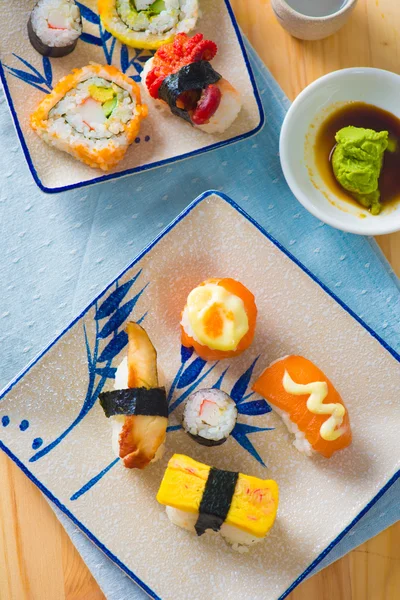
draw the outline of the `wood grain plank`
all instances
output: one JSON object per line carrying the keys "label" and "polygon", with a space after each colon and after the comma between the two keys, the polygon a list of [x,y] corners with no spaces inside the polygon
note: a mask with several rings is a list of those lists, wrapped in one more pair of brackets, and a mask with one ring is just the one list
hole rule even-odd
{"label": "wood grain plank", "polygon": [[[104,596],[60,524],[39,491],[5,455],[0,454],[0,600],[104,600]],[[400,2],[396,0],[360,0],[352,19],[338,34],[324,41],[314,43],[302,42],[290,37],[276,22],[269,0],[231,0],[242,29],[291,100],[307,85],[325,73],[344,67],[366,65],[388,69],[400,73]],[[400,587],[400,523],[379,535],[298,587],[290,596],[290,600],[398,600]],[[396,272],[400,276],[400,233],[381,237],[377,241]]]}

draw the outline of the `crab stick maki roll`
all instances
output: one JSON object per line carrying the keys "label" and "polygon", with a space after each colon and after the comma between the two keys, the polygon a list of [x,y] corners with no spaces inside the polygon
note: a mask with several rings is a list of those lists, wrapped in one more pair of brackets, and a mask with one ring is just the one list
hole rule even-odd
{"label": "crab stick maki roll", "polygon": [[265,398],[282,418],[291,433],[295,434],[294,446],[308,456],[318,453],[327,458],[331,457],[334,453],[351,445],[352,437],[348,412],[338,392],[323,372],[309,360],[300,356],[287,356],[272,363],[257,380],[252,389]]}
{"label": "crab stick maki roll", "polygon": [[220,470],[198,462],[185,455],[175,454],[170,460],[156,498],[159,503],[166,506],[167,515],[172,523],[200,536],[207,531],[219,532],[224,539],[238,552],[247,552],[249,547],[262,541],[273,525],[277,514],[279,492],[277,483],[272,480],[265,480],[235,472]]}
{"label": "crab stick maki roll", "polygon": [[204,446],[215,446],[223,444],[228,438],[235,426],[237,418],[237,411],[236,404],[230,396],[221,390],[217,389],[203,389],[195,392],[190,395],[186,403],[183,416],[183,428],[195,441]]}
{"label": "crab stick maki roll", "polygon": [[28,23],[28,34],[30,42],[37,52],[43,55],[55,58],[65,56],[73,51],[82,32],[82,25],[80,11],[74,0],[40,0],[35,6],[30,16]]}
{"label": "crab stick maki roll", "polygon": [[112,168],[122,159],[139,132],[141,121],[147,114],[147,106],[141,103],[140,90],[138,84],[111,65],[104,66],[92,64],[76,70],[60,80],[51,93],[44,98],[30,118],[31,126],[42,139],[50,145],[69,154],[93,168],[99,168],[106,171]]}
{"label": "crab stick maki roll", "polygon": [[144,329],[136,323],[130,322],[127,327],[128,339],[128,355],[121,363],[117,370],[116,374],[114,390],[99,394],[99,401],[107,418],[111,418],[113,430],[113,446],[115,454],[122,459],[125,467],[143,469],[151,463],[160,459],[163,455],[168,421],[168,407],[165,388],[158,386],[157,363],[156,351]]}
{"label": "crab stick maki roll", "polygon": [[210,361],[234,357],[239,355],[249,347],[253,340],[256,326],[257,310],[254,296],[242,283],[230,278],[210,279],[205,281],[191,291],[188,297],[182,314],[181,327],[181,337],[182,345],[186,347],[193,347],[198,355],[205,360]]}
{"label": "crab stick maki roll", "polygon": [[123,43],[134,48],[151,49],[156,49],[168,42],[173,40],[175,35],[181,32],[189,32],[195,27],[199,13],[198,0],[98,0],[98,9],[104,28]]}
{"label": "crab stick maki roll", "polygon": [[210,62],[215,56],[217,52],[217,46],[212,40],[203,40],[203,35],[199,33],[191,38],[182,33],[177,35],[173,43],[167,44],[160,48],[153,57],[145,65],[141,76],[143,85],[153,99],[169,108],[174,115],[181,118],[193,126],[207,133],[221,133],[228,129],[238,116],[242,105],[239,92],[213,68]]}

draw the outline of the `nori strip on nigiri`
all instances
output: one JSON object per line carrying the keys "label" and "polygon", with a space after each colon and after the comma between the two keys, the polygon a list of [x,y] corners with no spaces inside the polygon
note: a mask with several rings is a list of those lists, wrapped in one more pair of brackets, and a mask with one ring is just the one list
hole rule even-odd
{"label": "nori strip on nigiri", "polygon": [[212,467],[210,470],[199,508],[199,515],[195,527],[196,532],[198,536],[203,535],[208,528],[218,532],[223,524],[228,514],[238,478],[240,473],[221,470]]}
{"label": "nori strip on nigiri", "polygon": [[217,82],[223,77],[216,72],[208,61],[202,60],[203,61],[194,62],[184,66],[176,72],[166,77],[160,86],[158,95],[159,99],[164,100],[169,106],[173,114],[193,124],[188,110],[177,107],[177,103],[179,96],[185,92],[194,91],[202,91],[209,85]]}
{"label": "nori strip on nigiri", "polygon": [[140,388],[128,388],[120,390],[114,390],[106,392],[102,392],[99,396],[99,401],[107,418],[117,415],[137,415],[158,416],[168,418],[168,405],[166,395],[166,391],[164,387],[154,388],[149,389],[142,387]]}

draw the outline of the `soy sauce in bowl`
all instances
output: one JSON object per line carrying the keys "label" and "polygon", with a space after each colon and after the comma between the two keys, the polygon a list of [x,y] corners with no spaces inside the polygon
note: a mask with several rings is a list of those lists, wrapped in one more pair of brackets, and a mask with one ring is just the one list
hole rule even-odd
{"label": "soy sauce in bowl", "polygon": [[339,109],[329,116],[322,124],[317,134],[314,148],[316,165],[323,180],[333,193],[357,206],[357,204],[350,194],[339,184],[334,175],[331,163],[331,157],[336,144],[335,135],[341,129],[348,126],[360,127],[377,131],[388,131],[390,144],[394,152],[385,151],[383,166],[379,181],[379,187],[381,194],[381,202],[385,207],[400,200],[400,120],[391,113],[372,105],[360,102],[352,102]]}
{"label": "soy sauce in bowl", "polygon": [[296,11],[301,14],[310,17],[319,18],[333,15],[338,12],[346,5],[348,0],[286,0],[287,4]]}

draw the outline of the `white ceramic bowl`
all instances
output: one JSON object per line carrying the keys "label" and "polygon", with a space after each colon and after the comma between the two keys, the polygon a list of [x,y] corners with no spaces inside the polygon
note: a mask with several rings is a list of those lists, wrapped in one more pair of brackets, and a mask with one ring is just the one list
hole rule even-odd
{"label": "white ceramic bowl", "polygon": [[283,172],[290,188],[300,203],[316,217],[334,227],[345,231],[363,235],[377,235],[390,233],[400,230],[400,202],[384,209],[380,215],[374,216],[360,206],[356,206],[335,194],[324,182],[317,169],[314,153],[314,144],[318,129],[322,122],[340,106],[351,101],[357,101],[375,105],[391,113],[400,118],[400,76],[391,72],[372,68],[352,68],[333,72],[319,79],[306,88],[296,99],[288,111],[282,127],[280,139],[280,156]]}

